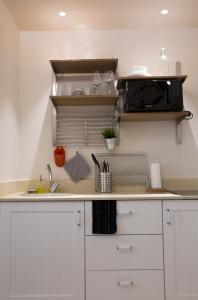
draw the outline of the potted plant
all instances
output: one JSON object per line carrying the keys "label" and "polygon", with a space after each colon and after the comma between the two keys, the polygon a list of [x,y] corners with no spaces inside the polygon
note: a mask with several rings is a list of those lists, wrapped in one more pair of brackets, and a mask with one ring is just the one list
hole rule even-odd
{"label": "potted plant", "polygon": [[115,148],[117,142],[115,129],[113,128],[106,128],[102,130],[102,134],[104,138],[106,141],[106,143],[107,149],[111,150]]}

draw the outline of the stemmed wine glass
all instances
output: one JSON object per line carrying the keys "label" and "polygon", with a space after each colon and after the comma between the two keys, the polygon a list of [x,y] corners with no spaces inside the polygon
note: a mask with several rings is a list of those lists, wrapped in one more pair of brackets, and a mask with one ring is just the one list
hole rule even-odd
{"label": "stemmed wine glass", "polygon": [[96,95],[98,95],[100,91],[100,86],[102,82],[102,76],[99,71],[95,71],[93,77],[93,84],[91,88],[91,94]]}
{"label": "stemmed wine glass", "polygon": [[113,71],[107,70],[104,76],[105,87],[105,91],[107,95],[110,95],[115,93],[114,84],[113,85],[115,78]]}

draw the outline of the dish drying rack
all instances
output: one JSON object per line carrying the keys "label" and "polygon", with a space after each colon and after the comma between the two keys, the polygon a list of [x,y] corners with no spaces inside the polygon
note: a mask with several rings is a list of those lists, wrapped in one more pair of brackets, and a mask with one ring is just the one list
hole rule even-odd
{"label": "dish drying rack", "polygon": [[[112,186],[141,186],[147,188],[149,187],[149,170],[148,157],[146,153],[97,153],[95,155],[98,161],[101,165],[104,161],[109,163],[110,171],[112,175]],[[97,166],[95,168],[95,183],[96,191],[98,191],[99,174],[99,170]]]}
{"label": "dish drying rack", "polygon": [[59,106],[55,109],[53,107],[53,145],[55,146],[60,145],[69,147],[84,146],[105,146],[105,141],[101,133],[103,129],[110,127],[116,128],[118,137],[119,137],[119,124],[116,120],[115,115],[115,106],[111,105],[101,106],[94,105],[96,106]]}

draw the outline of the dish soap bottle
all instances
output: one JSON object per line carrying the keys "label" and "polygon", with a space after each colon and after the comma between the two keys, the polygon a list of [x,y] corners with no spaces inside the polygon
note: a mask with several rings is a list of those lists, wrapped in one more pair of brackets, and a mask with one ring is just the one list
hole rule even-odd
{"label": "dish soap bottle", "polygon": [[159,75],[162,76],[168,76],[169,74],[169,60],[167,56],[167,53],[165,48],[161,48],[160,54],[159,69]]}
{"label": "dish soap bottle", "polygon": [[36,189],[36,192],[39,193],[45,193],[46,191],[43,181],[43,178],[41,174],[40,176],[39,183]]}

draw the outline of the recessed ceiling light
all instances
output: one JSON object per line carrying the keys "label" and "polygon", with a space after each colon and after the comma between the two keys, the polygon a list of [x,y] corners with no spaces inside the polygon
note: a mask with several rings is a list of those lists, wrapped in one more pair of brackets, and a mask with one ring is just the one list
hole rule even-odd
{"label": "recessed ceiling light", "polygon": [[161,14],[163,15],[167,15],[168,14],[168,10],[167,9],[163,9],[162,11],[161,9]]}
{"label": "recessed ceiling light", "polygon": [[59,14],[59,16],[63,16],[62,17],[66,16],[66,12],[62,11],[60,11]]}

